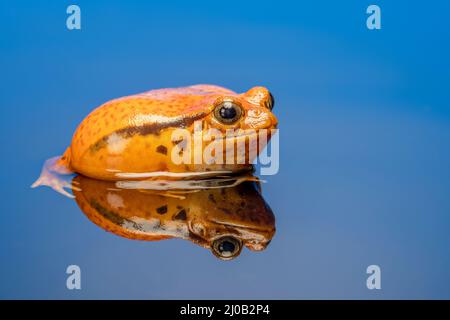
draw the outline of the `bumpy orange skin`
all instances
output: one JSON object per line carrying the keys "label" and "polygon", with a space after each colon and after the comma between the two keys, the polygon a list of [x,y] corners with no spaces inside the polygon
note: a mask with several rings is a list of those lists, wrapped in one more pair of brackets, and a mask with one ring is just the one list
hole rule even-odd
{"label": "bumpy orange skin", "polygon": [[264,200],[255,184],[251,182],[246,182],[230,188],[203,190],[192,193],[185,193],[178,197],[174,196],[169,193],[159,192],[149,190],[119,189],[115,186],[115,182],[92,179],[79,175],[74,178],[73,182],[76,187],[74,193],[77,204],[90,220],[102,228],[119,236],[137,240],[154,241],[172,238],[180,238],[189,240],[205,248],[210,248],[213,240],[224,235],[231,235],[237,238],[249,249],[259,251],[265,249],[275,233],[275,219],[271,209]]}
{"label": "bumpy orange skin", "polygon": [[[198,85],[188,87],[156,90],[112,100],[92,111],[82,122],[75,132],[70,146],[58,163],[58,165],[90,177],[106,180],[116,180],[122,178],[121,173],[139,173],[166,172],[175,173],[213,171],[238,171],[248,169],[253,160],[247,156],[244,164],[204,164],[173,163],[171,154],[178,141],[173,141],[173,131],[182,127],[193,133],[195,121],[201,122],[203,129],[216,128],[224,135],[227,129],[267,129],[276,128],[277,120],[268,107],[271,97],[269,91],[263,87],[256,87],[241,95],[221,87],[209,85]],[[232,125],[225,125],[216,120],[213,115],[214,106],[224,99],[231,100],[239,104],[244,112],[241,120]],[[256,137],[247,137],[246,148],[250,148],[249,140]],[[138,175],[136,179],[144,178]]]}

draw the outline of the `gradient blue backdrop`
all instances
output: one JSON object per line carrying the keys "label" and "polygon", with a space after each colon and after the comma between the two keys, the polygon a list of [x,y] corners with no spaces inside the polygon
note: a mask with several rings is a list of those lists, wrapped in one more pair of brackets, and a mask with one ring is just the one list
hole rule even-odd
{"label": "gradient blue backdrop", "polygon": [[[377,1],[382,10],[382,30],[369,32],[365,24],[368,1],[218,1],[160,1],[2,1],[0,7],[0,55],[1,157],[0,298],[386,298],[450,298],[450,89],[449,3],[442,1]],[[126,240],[105,232],[88,221],[73,201],[45,188],[29,189],[45,159],[63,152],[80,120],[94,107],[112,98],[156,88],[189,85],[199,83],[219,84],[241,92],[255,85],[267,85],[276,97],[281,137],[280,174],[268,178],[263,191],[277,218],[277,233],[268,249],[261,253],[244,252],[237,260],[225,263],[214,258],[211,253],[186,241],[176,240],[149,243]],[[82,270],[82,291],[68,291],[65,286],[65,270],[68,264],[78,264]],[[82,9],[82,31],[68,31],[65,25],[67,5],[77,3]],[[366,266],[377,263],[382,269],[382,291],[366,289]]]}

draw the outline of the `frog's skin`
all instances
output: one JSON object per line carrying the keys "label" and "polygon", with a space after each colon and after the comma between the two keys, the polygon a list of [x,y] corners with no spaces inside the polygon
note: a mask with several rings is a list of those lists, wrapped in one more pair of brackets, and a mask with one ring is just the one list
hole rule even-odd
{"label": "frog's skin", "polygon": [[[250,168],[253,160],[247,158],[245,164],[207,164],[174,164],[171,160],[172,149],[178,142],[172,140],[173,129],[185,128],[193,133],[195,121],[201,121],[203,130],[216,127],[224,136],[226,129],[262,129],[272,129],[276,127],[277,120],[271,111],[274,99],[265,87],[255,87],[245,93],[239,94],[221,87],[210,85],[196,85],[187,87],[154,90],[109,101],[93,111],[84,119],[75,132],[70,146],[52,169],[60,173],[75,172],[86,176],[103,180],[119,180],[125,177],[134,179],[153,178],[161,175],[171,179],[191,177],[182,173],[217,172],[240,172]],[[231,101],[241,106],[243,112],[240,120],[231,125],[221,123],[215,118],[213,110],[223,101]],[[253,139],[257,137],[246,137]]]}
{"label": "frog's skin", "polygon": [[[153,241],[174,238],[186,239],[211,250],[218,257],[226,260],[238,256],[243,246],[258,251],[265,249],[275,233],[275,221],[273,213],[260,194],[259,185],[254,182],[244,182],[235,187],[204,190],[176,195],[157,191],[130,189],[119,189],[114,182],[97,180],[78,175],[73,179],[75,199],[80,208],[90,220],[100,227],[117,235],[131,239]],[[226,239],[232,238],[238,244],[234,253],[229,255],[223,254],[217,250],[217,244]]]}

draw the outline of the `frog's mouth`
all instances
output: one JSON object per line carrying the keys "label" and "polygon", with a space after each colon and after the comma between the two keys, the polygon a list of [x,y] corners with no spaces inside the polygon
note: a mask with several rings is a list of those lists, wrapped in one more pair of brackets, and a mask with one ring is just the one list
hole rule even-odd
{"label": "frog's mouth", "polygon": [[[244,140],[244,141],[248,139],[249,141],[254,140],[258,141],[257,140],[261,138],[260,135],[261,134],[259,130],[255,130],[255,132],[251,133],[245,133],[233,135],[231,134],[224,134],[219,138],[214,139],[213,141],[224,141],[236,139],[240,139]],[[272,135],[271,130],[267,130],[266,136],[266,140],[269,141]]]}
{"label": "frog's mouth", "polygon": [[253,226],[249,226],[248,224],[232,223],[214,219],[207,219],[208,222],[218,225],[222,226],[227,229],[232,228],[232,229],[245,230],[249,232],[258,233],[258,234],[267,232],[267,228],[260,226],[255,225]]}
{"label": "frog's mouth", "polygon": [[231,152],[232,157],[237,157],[243,161],[237,163],[250,165],[254,162],[255,158],[259,155],[269,142],[272,136],[272,132],[270,130],[263,133],[259,131],[251,133],[247,133],[239,134],[234,135],[224,134],[208,143],[206,145],[210,144],[215,145],[220,148],[223,148],[224,152],[223,156],[227,157],[228,152]]}

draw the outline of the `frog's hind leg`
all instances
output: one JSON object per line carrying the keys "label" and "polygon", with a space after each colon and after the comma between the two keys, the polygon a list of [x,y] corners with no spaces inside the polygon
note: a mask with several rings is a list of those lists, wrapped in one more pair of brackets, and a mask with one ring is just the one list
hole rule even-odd
{"label": "frog's hind leg", "polygon": [[54,157],[55,161],[51,164],[52,165],[48,168],[55,172],[59,174],[71,174],[75,173],[71,170],[70,164],[71,158],[71,149],[72,148],[68,147],[62,156]]}
{"label": "frog's hind leg", "polygon": [[72,182],[72,176],[74,173],[70,168],[70,146],[63,155],[51,158],[45,161],[41,173],[39,177],[31,186],[33,188],[40,186],[48,186],[60,193],[71,198],[75,197],[64,189],[78,189]]}

